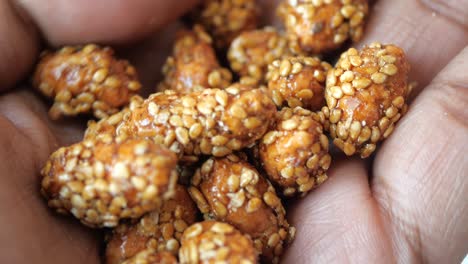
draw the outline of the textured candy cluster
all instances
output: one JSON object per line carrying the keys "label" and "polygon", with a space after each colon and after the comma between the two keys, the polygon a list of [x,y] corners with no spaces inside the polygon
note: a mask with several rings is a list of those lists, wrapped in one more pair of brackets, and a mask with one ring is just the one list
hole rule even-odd
{"label": "textured candy cluster", "polygon": [[195,204],[190,197],[185,186],[177,185],[175,189],[175,195],[171,198],[163,202],[160,210],[151,212],[142,217],[137,223],[123,223],[114,229],[107,243],[106,254],[106,264],[117,264],[136,256],[140,251],[163,252],[171,253],[174,257],[178,255],[178,251],[180,247],[180,241],[182,234],[187,227],[195,223],[198,219],[198,210]]}
{"label": "textured candy cluster", "polygon": [[315,113],[298,107],[294,109],[288,108],[284,108],[277,114],[275,124],[271,130],[264,136],[258,146],[258,152],[257,156],[269,178],[282,192],[286,196],[291,196],[300,193],[303,195],[312,189],[325,181],[328,177],[326,173],[331,164],[331,157],[329,154],[329,144],[328,139],[324,132],[320,121],[320,117]]}
{"label": "textured candy cluster", "polygon": [[240,157],[232,155],[220,159],[212,158],[205,162],[192,178],[192,186],[189,191],[205,218],[229,223],[251,237],[257,250],[261,253],[262,259],[267,262],[277,263],[287,243],[294,238],[295,229],[289,226],[285,216],[286,212],[272,185],[251,165]]}
{"label": "textured candy cluster", "polygon": [[165,79],[158,87],[157,91],[163,91],[169,89],[173,90],[179,93],[184,94],[202,90],[206,88],[225,88],[231,84],[232,76],[231,72],[227,69],[220,66],[216,56],[215,51],[212,46],[213,40],[204,30],[200,25],[195,25],[192,31],[184,29],[178,32],[174,45],[173,56],[168,58],[163,68],[163,72]]}
{"label": "textured candy cluster", "polygon": [[65,47],[55,52],[43,52],[33,78],[33,85],[45,96],[53,99],[54,103],[49,112],[49,116],[53,119],[57,119],[63,116],[74,116],[83,113],[93,113],[96,118],[103,118],[115,113],[128,104],[130,98],[140,90],[141,85],[138,80],[135,68],[126,61],[114,58],[113,50],[108,47],[102,48],[92,44],[81,47]]}
{"label": "textured candy cluster", "polygon": [[195,22],[200,24],[207,28],[207,29],[213,37],[216,47],[223,49],[229,47],[229,46],[233,39],[243,32],[254,29],[257,27],[260,12],[257,0],[203,0],[201,5],[192,13],[192,18]]}
{"label": "textured candy cluster", "polygon": [[119,220],[125,218],[138,218],[145,213],[160,207],[163,201],[173,195],[177,176],[175,170],[177,160],[175,155],[166,148],[143,139],[130,140],[119,143],[109,140],[93,140],[89,139],[71,146],[61,148],[52,154],[41,172],[43,177],[41,191],[48,200],[48,205],[61,213],[71,213],[84,224],[93,227],[113,227],[117,225]]}
{"label": "textured candy cluster", "polygon": [[203,263],[221,263],[244,264],[252,264],[257,263],[257,255],[252,242],[248,236],[242,234],[232,226],[225,223],[213,221],[204,221],[193,225],[186,229],[182,237],[182,246],[178,256],[182,264]]}
{"label": "textured candy cluster", "polygon": [[140,88],[135,69],[126,61],[114,59],[112,49],[89,45],[80,48],[66,47],[56,52],[43,54],[33,77],[33,85],[47,96],[55,100],[49,114],[54,120],[64,115],[93,113],[97,120],[89,120],[83,141],[54,151],[42,170],[41,191],[51,208],[60,213],[70,214],[87,226],[106,229],[105,264],[200,263],[279,263],[283,253],[294,240],[297,231],[286,219],[287,205],[317,188],[328,179],[328,170],[333,164],[329,141],[349,156],[357,154],[364,158],[369,157],[383,140],[389,137],[408,108],[407,101],[412,87],[408,82],[409,65],[404,51],[395,45],[374,43],[359,49],[351,48],[340,55],[334,68],[324,60],[344,46],[362,37],[368,13],[367,0],[281,0],[277,11],[285,26],[285,33],[267,25],[259,30],[259,0],[203,0],[189,16],[194,24],[177,32],[172,52],[162,70],[164,77],[154,93],[145,98],[136,94]]}
{"label": "textured candy cluster", "polygon": [[407,110],[406,101],[411,89],[408,80],[409,65],[403,50],[395,45],[383,45],[379,43],[374,43],[358,51],[353,48],[342,54],[334,69],[328,72],[325,96],[328,106],[323,110],[324,116],[328,119],[331,136],[335,145],[349,155],[357,153],[363,158],[367,157],[375,151],[377,143],[390,136],[394,129],[396,123]]}
{"label": "textured candy cluster", "polygon": [[306,53],[319,54],[329,52],[335,50],[341,46],[349,39],[355,42],[361,39],[363,35],[365,22],[368,12],[368,0],[285,0],[278,6],[278,13],[286,28],[288,38],[290,42],[290,48],[299,54]]}
{"label": "textured candy cluster", "polygon": [[273,100],[277,106],[301,107],[316,111],[321,109],[325,105],[324,95],[326,75],[331,68],[331,65],[315,57],[300,57],[287,57],[281,60],[274,60],[268,67],[268,72],[266,76],[268,83],[268,88]]}

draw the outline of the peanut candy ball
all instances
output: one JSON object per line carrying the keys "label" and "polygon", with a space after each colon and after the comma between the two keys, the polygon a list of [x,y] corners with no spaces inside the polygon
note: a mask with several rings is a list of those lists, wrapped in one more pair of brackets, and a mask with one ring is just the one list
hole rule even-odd
{"label": "peanut candy ball", "polygon": [[212,155],[218,157],[225,156],[252,144],[264,135],[276,111],[276,107],[269,97],[260,90],[237,84],[224,90],[216,89],[209,89],[184,95],[179,95],[170,90],[152,95],[140,106],[133,110],[128,119],[123,121],[122,133],[135,136],[148,138],[157,143],[163,144],[179,155],[183,155],[181,160],[195,162],[200,155]]}
{"label": "peanut candy ball", "polygon": [[136,223],[122,223],[114,230],[108,242],[106,250],[106,264],[118,264],[133,257],[139,252],[143,250],[148,249],[158,252],[167,252],[177,256],[180,245],[180,241],[182,234],[186,228],[196,222],[198,215],[198,210],[188,193],[185,187],[181,185],[177,185],[174,196],[168,200],[164,201],[160,210],[154,211],[144,216]]}
{"label": "peanut candy ball", "polygon": [[193,30],[182,30],[178,32],[174,46],[173,56],[168,58],[163,69],[163,73],[166,79],[158,86],[158,91],[163,91],[167,89],[171,89],[179,93],[184,94],[201,90],[208,88],[225,88],[231,84],[232,76],[231,72],[227,69],[221,67],[217,59],[216,54],[212,46],[212,39],[204,30],[200,25],[195,25]]}
{"label": "peanut candy ball", "polygon": [[192,187],[188,190],[206,219],[212,219],[228,223],[239,229],[242,233],[247,234],[251,237],[257,250],[262,255],[262,259],[268,263],[277,263],[287,243],[293,240],[295,228],[289,226],[285,216],[286,212],[272,185],[265,178],[261,176],[255,168],[237,156],[231,155],[224,158],[212,158],[205,162],[192,179]]}
{"label": "peanut candy ball", "polygon": [[194,224],[184,231],[181,241],[182,246],[179,252],[180,264],[212,264],[219,263],[242,264],[252,264],[257,263],[257,254],[250,238],[237,230],[232,226],[226,223],[211,221],[206,221]]}
{"label": "peanut candy ball", "polygon": [[408,83],[408,74],[410,67],[403,50],[395,45],[383,45],[376,42],[358,51],[353,48],[342,54],[334,69],[328,73],[325,95],[328,107],[324,108],[323,115],[328,119],[330,132],[336,146],[349,156],[358,153],[362,158],[366,158],[374,152],[377,143],[389,137],[394,129],[396,123],[407,110],[406,101],[411,89]]}
{"label": "peanut candy ball", "polygon": [[115,59],[113,50],[107,46],[103,48],[90,44],[82,48],[67,46],[55,52],[43,52],[34,74],[32,85],[47,97],[54,99],[54,103],[49,112],[49,116],[53,119],[58,119],[63,116],[74,116],[83,113],[92,113],[99,119],[115,113],[128,104],[130,98],[140,90],[141,85],[138,80],[135,68],[126,61]]}
{"label": "peanut candy ball", "polygon": [[368,0],[319,0],[315,1],[305,0],[283,0],[278,9],[278,14],[285,25],[291,49],[297,54],[306,53],[319,54],[332,51],[342,46],[344,42],[350,39],[355,42],[362,38],[364,30],[365,22],[368,12]]}
{"label": "peanut candy ball", "polygon": [[122,262],[118,262],[118,263],[127,264],[176,264],[178,263],[176,257],[174,257],[171,253],[167,252],[158,252],[154,250],[147,249],[142,251],[137,254],[132,258],[126,261]]}
{"label": "peanut candy ball", "polygon": [[292,108],[301,107],[314,111],[318,111],[325,105],[324,94],[326,76],[328,72],[333,66],[315,57],[287,57],[281,60],[276,60],[269,65],[269,69],[267,74],[268,88],[273,100],[278,107],[287,106]]}
{"label": "peanut candy ball", "polygon": [[268,68],[268,64],[286,55],[290,54],[287,43],[287,39],[279,33],[272,27],[265,27],[267,28],[250,31],[246,31],[233,40],[228,52],[228,57],[232,70],[242,77],[250,77],[258,81],[263,81]]}
{"label": "peanut candy ball", "polygon": [[328,177],[326,173],[331,164],[331,157],[329,154],[329,145],[328,138],[323,134],[323,130],[318,115],[313,112],[299,107],[294,109],[284,108],[277,115],[276,120],[276,124],[272,130],[265,135],[259,144],[258,149],[259,157],[264,169],[272,182],[280,189],[285,196],[292,196],[298,193],[304,195],[313,188],[323,183]]}
{"label": "peanut candy ball", "polygon": [[135,139],[117,143],[110,138],[106,140],[86,140],[68,147],[61,148],[52,154],[41,172],[43,177],[41,191],[48,201],[48,205],[60,213],[71,213],[84,224],[91,227],[115,227],[122,218],[138,218],[143,214],[158,208],[162,202],[173,195],[177,177],[175,169],[177,161],[176,156],[166,148],[143,139]]}
{"label": "peanut candy ball", "polygon": [[213,37],[217,48],[222,49],[229,47],[232,40],[245,31],[252,30],[257,27],[259,15],[260,13],[257,0],[203,0],[201,5],[192,13],[192,17],[195,22],[203,25]]}

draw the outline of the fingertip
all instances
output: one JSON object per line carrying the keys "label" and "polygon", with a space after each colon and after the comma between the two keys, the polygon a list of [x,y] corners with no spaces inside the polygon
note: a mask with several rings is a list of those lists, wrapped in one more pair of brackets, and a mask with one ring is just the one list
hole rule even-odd
{"label": "fingertip", "polygon": [[194,5],[199,0],[181,0],[177,1],[153,0],[74,0],[67,1],[50,0],[45,4],[39,1],[27,0],[21,2],[24,9],[26,9],[38,26],[47,41],[52,45],[79,44],[91,42],[117,44],[132,42],[142,38],[159,29],[168,23],[176,19]]}

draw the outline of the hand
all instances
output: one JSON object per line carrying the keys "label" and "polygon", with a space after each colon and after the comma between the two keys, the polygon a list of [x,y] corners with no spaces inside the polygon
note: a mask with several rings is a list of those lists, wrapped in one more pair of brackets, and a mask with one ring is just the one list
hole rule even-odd
{"label": "hand", "polygon": [[[288,208],[292,224],[298,228],[296,241],[286,252],[284,263],[358,262],[375,263],[414,262],[459,263],[468,250],[468,206],[466,202],[468,190],[468,157],[465,152],[468,147],[468,109],[468,76],[464,73],[468,65],[468,13],[468,1],[393,0],[378,2],[372,12],[364,43],[375,41],[400,45],[406,50],[413,68],[411,79],[418,82],[417,97],[391,137],[381,146],[372,162],[357,159],[335,160],[330,171],[331,179],[318,189]],[[66,5],[56,0],[40,4],[36,1],[1,1],[0,9],[0,90],[5,92],[0,97],[0,195],[0,263],[98,263],[99,242],[94,231],[80,226],[77,221],[59,216],[49,210],[39,193],[39,171],[50,153],[61,145],[66,145],[81,140],[85,122],[70,121],[52,122],[47,118],[45,103],[26,85],[12,86],[25,77],[33,65],[39,49],[39,35],[52,45],[95,42],[115,44],[125,44],[161,29],[191,6],[195,0],[173,1],[128,0],[114,1],[68,1]],[[170,53],[172,32],[175,26],[166,27],[149,40],[125,49],[126,54],[139,70],[144,84],[152,89],[158,79],[157,74],[166,56]],[[262,5],[274,7],[274,1],[263,0]]]}

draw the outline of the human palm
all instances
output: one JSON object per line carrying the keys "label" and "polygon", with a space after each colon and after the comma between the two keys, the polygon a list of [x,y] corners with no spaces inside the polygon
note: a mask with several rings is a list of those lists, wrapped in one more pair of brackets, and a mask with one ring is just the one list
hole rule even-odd
{"label": "human palm", "polygon": [[[413,69],[410,78],[419,83],[408,113],[400,122],[392,135],[378,150],[373,160],[335,158],[329,173],[330,180],[306,197],[288,204],[291,223],[298,228],[297,238],[286,252],[283,263],[402,263],[458,263],[468,251],[468,157],[465,152],[468,147],[468,57],[468,1],[406,0],[380,1],[372,8],[370,21],[363,44],[374,41],[397,44],[406,50]],[[94,42],[116,44],[127,44],[134,39],[152,35],[150,39],[135,45],[120,48],[140,70],[142,81],[148,87],[154,87],[164,58],[170,51],[172,31],[178,26],[167,24],[191,6],[196,0],[173,1],[131,0],[111,1],[63,1],[54,0],[41,3],[37,1],[0,1],[0,12],[0,129],[0,263],[99,263],[99,240],[96,231],[85,228],[73,219],[59,216],[49,210],[39,193],[39,171],[50,153],[61,145],[66,145],[81,140],[86,121],[76,119],[52,123],[46,116],[47,111],[43,101],[28,86],[27,73],[33,65],[39,49],[39,37],[54,45]],[[263,0],[264,10],[274,11],[275,1]]]}

